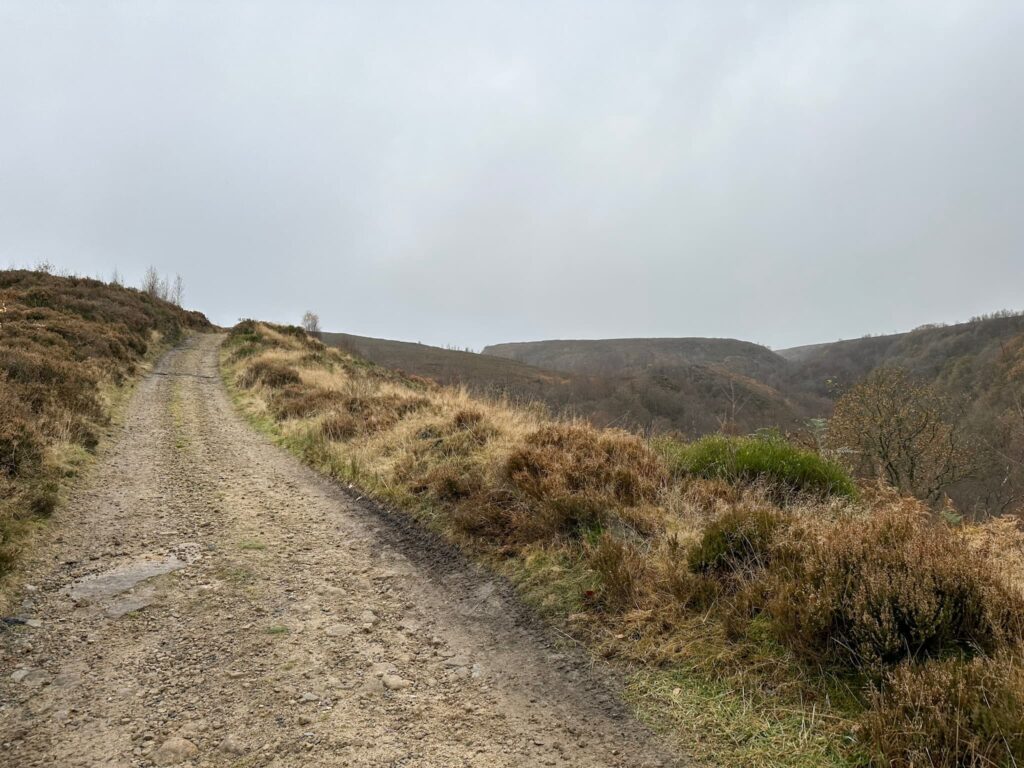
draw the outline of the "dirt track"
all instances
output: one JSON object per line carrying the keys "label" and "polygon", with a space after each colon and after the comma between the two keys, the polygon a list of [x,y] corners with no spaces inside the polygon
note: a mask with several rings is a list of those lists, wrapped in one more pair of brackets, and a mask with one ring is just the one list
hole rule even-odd
{"label": "dirt track", "polygon": [[196,765],[295,766],[644,766],[672,764],[608,691],[605,678],[575,655],[556,649],[501,585],[395,515],[375,509],[313,473],[245,425],[235,413],[217,373],[218,336],[203,335],[165,356],[132,396],[122,427],[76,495],[57,513],[52,537],[25,564],[26,587],[16,611],[32,625],[0,626],[0,766]]}

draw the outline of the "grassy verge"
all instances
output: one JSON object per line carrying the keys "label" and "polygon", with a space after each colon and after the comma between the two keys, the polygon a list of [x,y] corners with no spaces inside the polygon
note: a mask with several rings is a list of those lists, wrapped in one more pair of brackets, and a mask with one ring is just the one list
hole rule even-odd
{"label": "grassy verge", "polygon": [[[790,766],[878,764],[916,765],[945,727],[955,722],[964,737],[935,754],[937,765],[1010,763],[1024,748],[1006,725],[1024,700],[1016,684],[1024,601],[1021,563],[1006,553],[1024,542],[1018,529],[1000,528],[1005,547],[996,551],[983,527],[955,528],[928,517],[915,501],[853,484],[835,467],[778,441],[653,446],[629,433],[555,421],[541,414],[400,375],[320,344],[294,328],[247,322],[237,325],[223,351],[222,372],[239,408],[260,429],[318,469],[406,511],[510,578],[527,600],[564,633],[630,674],[628,695],[638,714],[694,755],[721,764]],[[974,680],[998,681],[1000,717],[972,719],[956,709],[957,702],[935,695],[936,665],[963,680],[962,690],[978,699]]]}

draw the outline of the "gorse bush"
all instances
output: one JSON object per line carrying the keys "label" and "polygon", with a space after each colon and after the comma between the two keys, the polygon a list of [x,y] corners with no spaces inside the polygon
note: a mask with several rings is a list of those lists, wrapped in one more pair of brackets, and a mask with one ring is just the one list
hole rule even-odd
{"label": "gorse bush", "polygon": [[834,496],[851,497],[855,496],[855,486],[847,473],[837,464],[826,459],[811,451],[797,447],[776,435],[737,437],[710,435],[688,444],[670,440],[659,441],[658,445],[675,474],[722,479],[730,482],[755,483],[764,484],[777,498],[795,494],[808,494],[820,497]]}
{"label": "gorse bush", "polygon": [[992,652],[1019,642],[1024,625],[1024,600],[998,577],[990,562],[969,549],[959,532],[922,514],[913,502],[898,502],[870,514],[842,520],[825,528],[820,535],[807,538],[801,559],[779,575],[779,587],[769,607],[778,636],[791,646],[811,656],[870,671],[906,659],[919,660],[954,653]]}

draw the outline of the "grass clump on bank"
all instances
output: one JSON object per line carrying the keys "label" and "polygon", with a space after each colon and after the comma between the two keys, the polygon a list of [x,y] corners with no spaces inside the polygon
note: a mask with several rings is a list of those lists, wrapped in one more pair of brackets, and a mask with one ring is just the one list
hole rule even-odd
{"label": "grass clump on bank", "polygon": [[660,441],[660,446],[675,474],[721,479],[731,483],[762,484],[779,498],[796,494],[806,494],[824,498],[834,496],[854,498],[856,491],[853,481],[842,467],[811,451],[795,446],[779,435],[770,433],[743,437],[709,435],[687,444],[669,440]]}
{"label": "grass clump on bank", "polygon": [[[1015,748],[1010,725],[1017,714],[1024,586],[1024,533],[1000,529],[998,550],[979,526],[951,527],[911,499],[854,485],[837,466],[776,436],[704,439],[688,445],[662,440],[653,446],[634,434],[550,419],[542,413],[405,378],[280,327],[257,324],[236,328],[224,352],[225,375],[244,411],[311,463],[403,508],[510,576],[533,604],[599,655],[615,659],[635,672],[631,695],[648,720],[671,728],[686,743],[700,742],[720,763],[766,765],[922,764],[920,754],[954,755],[940,765],[1008,763]],[[982,719],[963,715],[956,701],[933,690],[938,674],[958,676],[967,703],[988,695],[996,712]],[[279,386],[246,376],[261,363],[287,369],[299,380]],[[950,722],[962,729],[954,750],[939,736]],[[692,715],[702,711],[724,719],[720,728]]]}
{"label": "grass clump on bank", "polygon": [[132,377],[153,347],[177,341],[186,330],[210,327],[206,318],[136,290],[85,278],[58,277],[39,272],[12,270],[0,272],[0,382],[0,576],[9,570],[19,551],[22,535],[36,520],[51,513],[56,503],[62,475],[74,471],[75,458],[95,449],[109,415],[111,390]]}

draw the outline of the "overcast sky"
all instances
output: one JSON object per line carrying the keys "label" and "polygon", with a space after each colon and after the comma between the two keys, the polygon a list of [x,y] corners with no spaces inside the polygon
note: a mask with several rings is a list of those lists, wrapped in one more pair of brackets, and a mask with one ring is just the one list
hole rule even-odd
{"label": "overcast sky", "polygon": [[147,264],[184,277],[187,303],[226,325],[246,316],[296,322],[307,307],[320,313],[325,329],[434,343],[476,346],[522,339],[641,336],[732,336],[779,347],[902,329],[1024,303],[1024,2],[912,2],[558,2],[397,2],[0,0],[0,267],[50,261],[60,269],[138,282]]}

